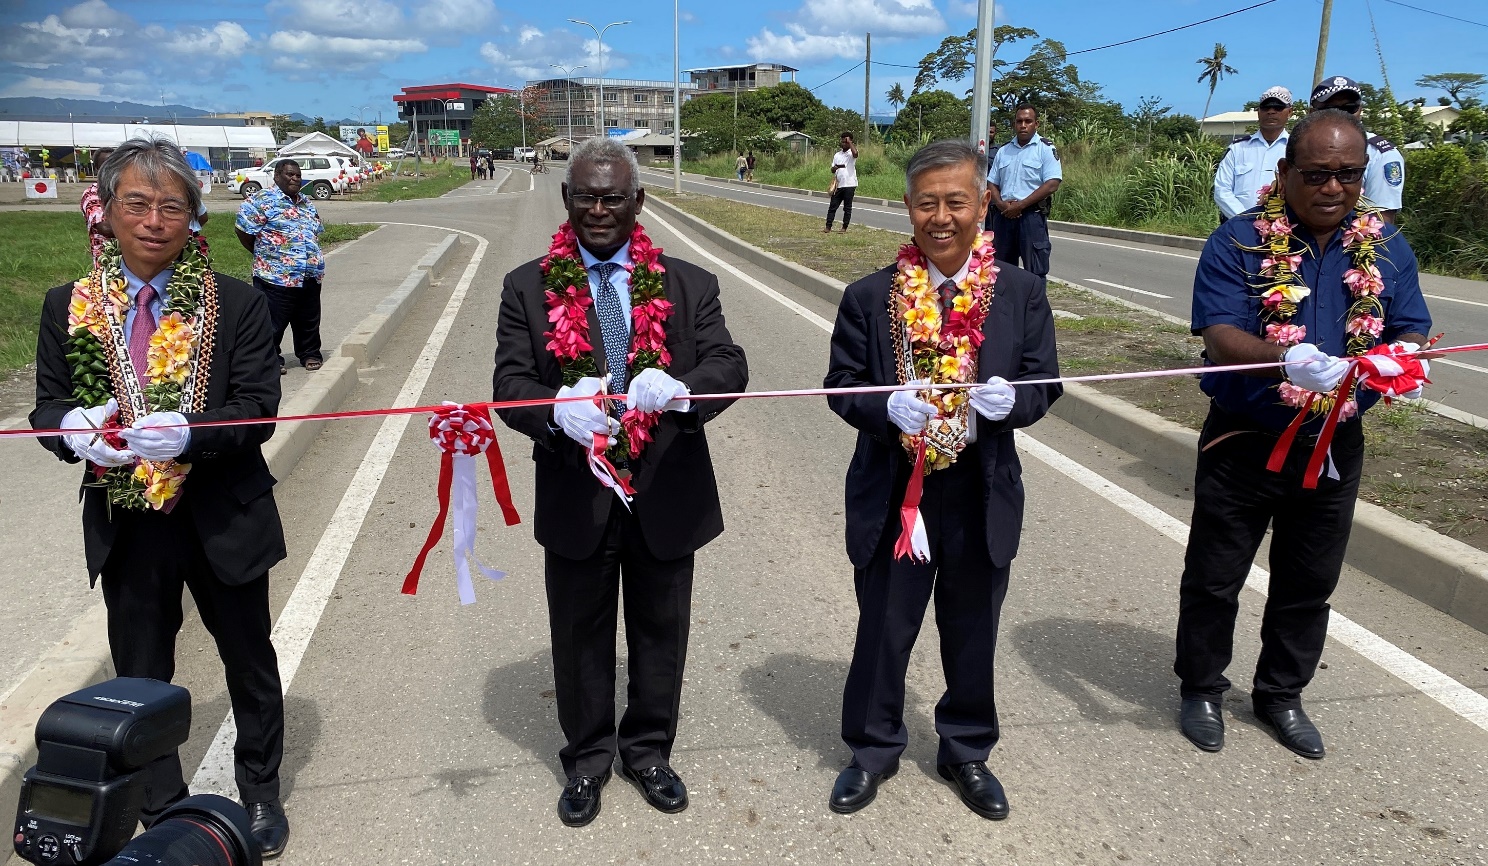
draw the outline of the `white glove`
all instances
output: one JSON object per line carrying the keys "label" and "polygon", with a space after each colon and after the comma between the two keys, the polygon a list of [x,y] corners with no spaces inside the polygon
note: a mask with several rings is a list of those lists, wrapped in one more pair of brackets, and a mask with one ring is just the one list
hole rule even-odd
{"label": "white glove", "polygon": [[626,400],[628,407],[644,412],[673,411],[688,412],[691,408],[690,400],[686,399],[689,393],[685,385],[662,370],[653,368],[646,368],[631,381],[627,394]]}
{"label": "white glove", "polygon": [[[595,433],[609,435],[613,432],[609,415],[595,403],[577,401],[553,404],[553,421],[564,433],[587,449],[591,447]],[[572,386],[562,386],[556,395],[560,398],[582,396],[592,396],[600,393],[604,386],[604,381],[596,377],[584,377]]]}
{"label": "white glove", "polygon": [[1286,350],[1284,359],[1288,364],[1285,369],[1289,381],[1299,388],[1322,393],[1330,392],[1337,386],[1349,368],[1349,362],[1326,354],[1310,343],[1301,343]]}
{"label": "white glove", "polygon": [[182,425],[189,423],[183,414],[175,412],[154,412],[137,419],[131,427],[120,433],[133,452],[146,460],[162,462],[178,457],[187,450],[190,440],[191,429]]}
{"label": "white glove", "polygon": [[[890,393],[887,406],[889,419],[905,433],[912,435],[921,433],[931,418],[937,415],[939,411],[935,406],[919,398],[917,391],[901,390]],[[930,384],[928,379],[920,379],[905,384],[923,386]]]}
{"label": "white glove", "polygon": [[129,465],[135,462],[135,455],[129,451],[120,451],[108,445],[99,432],[103,426],[117,411],[117,401],[111,398],[105,406],[72,409],[62,418],[61,429],[82,429],[83,433],[63,435],[63,441],[80,459],[105,467],[112,467]]}
{"label": "white glove", "polygon": [[969,389],[969,401],[979,414],[991,421],[1000,421],[1006,418],[1014,407],[1016,398],[1014,388],[1002,377],[994,376],[986,383]]}
{"label": "white glove", "polygon": [[[1396,341],[1392,345],[1412,353],[1420,351],[1420,347],[1417,343],[1405,341]],[[1420,386],[1400,396],[1406,399],[1418,399],[1423,396],[1424,386]],[[1423,378],[1429,378],[1430,372],[1429,360],[1423,358],[1418,358],[1423,372]]]}

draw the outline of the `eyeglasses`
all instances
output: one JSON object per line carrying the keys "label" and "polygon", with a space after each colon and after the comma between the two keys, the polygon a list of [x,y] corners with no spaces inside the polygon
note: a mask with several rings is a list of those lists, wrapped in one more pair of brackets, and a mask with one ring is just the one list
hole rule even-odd
{"label": "eyeglasses", "polygon": [[612,194],[600,195],[573,193],[568,196],[569,204],[581,210],[590,210],[596,202],[600,203],[605,210],[613,211],[621,207],[631,199],[631,195],[623,194]]}
{"label": "eyeglasses", "polygon": [[179,202],[169,201],[159,205],[153,205],[143,199],[135,198],[125,198],[117,201],[118,206],[127,215],[133,218],[142,219],[148,216],[152,210],[158,212],[162,220],[173,223],[179,223],[189,218],[191,212]]}
{"label": "eyeglasses", "polygon": [[1359,183],[1362,179],[1366,169],[1365,167],[1346,167],[1335,170],[1325,170],[1321,169],[1311,170],[1297,170],[1306,185],[1311,186],[1321,186],[1325,184],[1331,179],[1335,179],[1342,185],[1351,185]]}
{"label": "eyeglasses", "polygon": [[1323,106],[1326,108],[1331,108],[1339,110],[1349,114],[1356,114],[1360,112],[1361,108],[1361,103],[1357,101],[1353,102],[1343,103],[1335,105]]}

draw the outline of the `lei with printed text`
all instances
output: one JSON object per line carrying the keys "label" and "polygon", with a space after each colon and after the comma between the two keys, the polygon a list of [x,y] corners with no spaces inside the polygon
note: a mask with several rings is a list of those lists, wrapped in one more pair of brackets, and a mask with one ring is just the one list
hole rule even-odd
{"label": "lei with printed text", "polygon": [[[547,351],[552,352],[561,367],[563,385],[572,386],[583,378],[599,375],[589,335],[588,311],[593,303],[587,271],[580,256],[577,236],[568,221],[560,226],[541,265],[544,274],[545,304],[552,329],[545,333]],[[666,370],[672,359],[665,343],[665,327],[674,305],[666,299],[660,248],[655,246],[639,222],[629,238],[631,322],[631,346],[628,354],[629,382],[646,369]],[[638,458],[652,438],[652,430],[662,414],[628,409],[620,417],[621,429],[608,450],[612,460],[618,457]]]}
{"label": "lei with printed text", "polygon": [[[971,384],[977,380],[977,354],[984,337],[982,329],[992,302],[997,272],[991,232],[976,235],[966,276],[959,282],[949,310],[943,310],[938,286],[931,285],[926,256],[914,242],[900,246],[889,302],[889,312],[899,385],[926,378],[933,383]],[[941,410],[921,435],[901,434],[901,443],[912,456],[918,452],[922,436],[926,441],[925,473],[951,465],[966,445],[968,414],[967,391],[936,389],[919,392],[919,397]]]}
{"label": "lei with printed text", "polygon": [[[165,305],[147,354],[146,383],[142,389],[130,358],[123,326],[130,306],[117,240],[108,241],[92,274],[74,283],[68,308],[67,345],[74,399],[85,409],[104,405],[112,398],[118,399],[119,413],[107,421],[100,435],[121,451],[128,447],[115,431],[152,412],[198,412],[205,408],[212,342],[201,337],[214,331],[218,311],[216,283],[208,260],[194,244],[186,245],[165,291]],[[96,483],[107,491],[109,505],[136,510],[166,510],[180,494],[190,465],[171,461],[157,462],[139,459],[134,466],[94,467]]]}
{"label": "lei with printed text", "polygon": [[[1262,304],[1263,339],[1283,348],[1306,342],[1306,326],[1290,324],[1311,292],[1299,273],[1306,246],[1294,239],[1295,229],[1286,216],[1284,196],[1274,184],[1261,190],[1259,196],[1262,211],[1254,222],[1261,239],[1260,247],[1243,249],[1264,255],[1260,272],[1251,283],[1259,290]],[[1376,263],[1384,225],[1377,209],[1360,207],[1352,219],[1342,223],[1344,249],[1350,254],[1351,266],[1342,277],[1352,299],[1345,315],[1346,354],[1356,357],[1365,354],[1378,343],[1384,324],[1380,296],[1385,286]],[[1276,386],[1282,403],[1299,409],[1311,403],[1312,415],[1326,415],[1340,397],[1346,401],[1339,418],[1344,421],[1357,414],[1355,387],[1351,385],[1347,395],[1335,391],[1319,395],[1283,380]]]}

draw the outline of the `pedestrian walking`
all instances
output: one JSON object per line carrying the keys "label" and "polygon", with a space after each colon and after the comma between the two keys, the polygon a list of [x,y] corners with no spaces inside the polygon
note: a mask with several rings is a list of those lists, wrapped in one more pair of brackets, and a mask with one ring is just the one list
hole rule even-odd
{"label": "pedestrian walking", "polygon": [[[508,426],[535,440],[536,540],[543,546],[558,720],[566,742],[559,754],[566,780],[558,802],[559,818],[570,827],[594,821],[617,753],[623,774],[655,809],[672,814],[688,807],[687,788],[670,764],[678,723],[689,627],[695,551],[723,532],[722,513],[704,426],[727,407],[727,401],[691,402],[690,394],[741,391],[749,379],[745,355],[727,331],[716,276],[687,262],[662,254],[636,220],[645,200],[634,153],[614,138],[593,137],[575,146],[561,190],[568,215],[547,255],[508,273],[501,295],[493,391],[497,401],[624,393],[624,403],[577,402],[497,411]],[[633,503],[620,501],[589,470],[596,437],[616,437],[607,457],[633,485]],[[615,717],[615,648],[618,604],[623,593],[629,660],[628,701],[617,728]]]}
{"label": "pedestrian walking", "polygon": [[748,160],[743,151],[738,153],[736,160],[736,175],[739,180],[744,180],[748,169]]}
{"label": "pedestrian walking", "polygon": [[[1277,364],[1266,371],[1207,373],[1200,383],[1212,403],[1200,436],[1192,518],[1180,587],[1175,669],[1180,681],[1179,729],[1199,749],[1218,752],[1224,744],[1223,698],[1231,683],[1223,674],[1231,661],[1239,596],[1258,548],[1271,527],[1269,589],[1260,625],[1261,648],[1250,695],[1256,715],[1288,749],[1308,759],[1325,756],[1323,738],[1302,707],[1301,695],[1315,673],[1328,629],[1329,598],[1337,584],[1352,525],[1365,450],[1362,416],[1381,394],[1344,381],[1354,358],[1385,342],[1412,352],[1425,342],[1432,323],[1419,286],[1415,256],[1402,233],[1360,202],[1370,138],[1353,114],[1326,109],[1310,113],[1293,128],[1274,185],[1261,204],[1224,223],[1207,241],[1198,263],[1192,303],[1192,330],[1204,338],[1206,361],[1213,364]],[[1330,443],[1322,440],[1326,409],[1346,400]],[[1279,443],[1284,432],[1303,411],[1306,419],[1289,448]],[[1430,366],[1422,360],[1419,381],[1424,381]],[[1419,397],[1420,385],[1400,396]]]}
{"label": "pedestrian walking", "polygon": [[1289,136],[1286,128],[1293,111],[1292,94],[1286,87],[1277,86],[1267,89],[1261,96],[1258,109],[1259,128],[1255,133],[1236,135],[1216,169],[1213,198],[1220,211],[1220,223],[1255,207],[1258,193],[1273,182],[1278,162],[1284,155]]}
{"label": "pedestrian walking", "polygon": [[[326,266],[318,241],[324,227],[311,201],[301,192],[301,168],[295,160],[281,160],[276,163],[273,186],[263,189],[243,202],[237,215],[236,232],[241,244],[253,254],[253,283],[267,298],[274,331],[274,346],[278,353],[286,329],[292,329],[294,352],[305,370],[313,372],[323,367],[320,329],[322,280]],[[280,353],[280,375],[288,372]]]}
{"label": "pedestrian walking", "polygon": [[474,181],[478,179],[480,167],[480,161],[478,156],[473,150],[469,157],[469,164],[471,175],[471,180]]}
{"label": "pedestrian walking", "polygon": [[[269,315],[262,293],[215,270],[190,240],[189,223],[201,199],[195,176],[170,139],[131,138],[115,150],[99,172],[98,194],[112,234],[90,275],[50,290],[45,297],[38,338],[33,428],[77,431],[38,440],[63,462],[85,464],[81,491],[84,552],[90,583],[101,583],[113,669],[117,675],[171,681],[176,670],[175,645],[183,621],[182,588],[188,589],[222,660],[237,732],[233,752],[238,792],[248,811],[252,839],[265,858],[283,852],[290,830],[280,799],[280,770],[284,749],[284,705],[277,658],[270,636],[269,569],[286,556],[285,540],[261,446],[272,434],[272,425],[189,428],[181,425],[205,420],[273,418],[281,400]],[[146,827],[189,792],[175,751],[143,768],[136,777]],[[111,421],[122,425],[121,442],[97,433]],[[91,363],[115,372],[94,377]]]}
{"label": "pedestrian walking", "polygon": [[746,152],[746,172],[745,179],[752,182],[754,179],[754,172],[757,160],[752,151]]}
{"label": "pedestrian walking", "polygon": [[1051,209],[1051,197],[1062,181],[1062,169],[1056,149],[1050,140],[1037,135],[1039,123],[1037,109],[1030,104],[1019,105],[1014,116],[1015,137],[997,149],[989,179],[992,206],[995,210],[992,221],[998,260],[1019,265],[1043,281],[1049,272],[1051,245],[1047,227],[1047,216]]}
{"label": "pedestrian walking", "polygon": [[843,208],[842,230],[845,234],[850,224],[853,200],[858,182],[856,167],[858,152],[852,134],[844,132],[840,137],[840,150],[834,154],[831,166],[833,180],[830,189],[831,197],[823,233],[830,233],[839,205]]}
{"label": "pedestrian walking", "polygon": [[1010,382],[1058,377],[1053,316],[1041,281],[1016,267],[995,267],[991,237],[980,229],[987,206],[985,157],[965,141],[938,141],[920,149],[907,164],[905,185],[914,241],[900,252],[897,262],[846,287],[833,331],[826,388],[943,383],[977,384],[965,391],[935,390],[828,396],[829,407],[859,432],[846,479],[846,539],[860,614],[842,702],[841,736],[854,755],[833,786],[828,806],[837,813],[854,813],[872,802],[880,785],[895,775],[908,741],[904,712],[906,666],[933,594],[946,690],[936,707],[937,769],[974,813],[993,820],[1007,817],[1009,806],[1003,787],[985,763],[1000,734],[994,690],[994,664],[1000,615],[1021,533],[1024,495],[1013,430],[1035,424],[1063,391],[1057,383],[1014,387]]}
{"label": "pedestrian walking", "polygon": [[[1368,133],[1368,156],[1362,194],[1368,204],[1380,210],[1382,218],[1394,224],[1402,205],[1405,165],[1403,154],[1392,142],[1380,135]],[[1362,97],[1360,87],[1353,79],[1342,76],[1326,78],[1313,89],[1310,98],[1310,110],[1316,111],[1326,108],[1337,108],[1362,121]]]}

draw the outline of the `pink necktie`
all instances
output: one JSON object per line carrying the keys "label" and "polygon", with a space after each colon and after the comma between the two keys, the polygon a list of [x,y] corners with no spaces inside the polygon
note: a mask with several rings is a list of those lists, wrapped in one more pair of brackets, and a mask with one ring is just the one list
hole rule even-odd
{"label": "pink necktie", "polygon": [[157,323],[150,306],[156,295],[156,290],[147,283],[138,292],[135,299],[135,313],[128,342],[130,357],[138,379],[142,387],[148,384],[147,373],[147,361],[151,338],[157,329]]}

